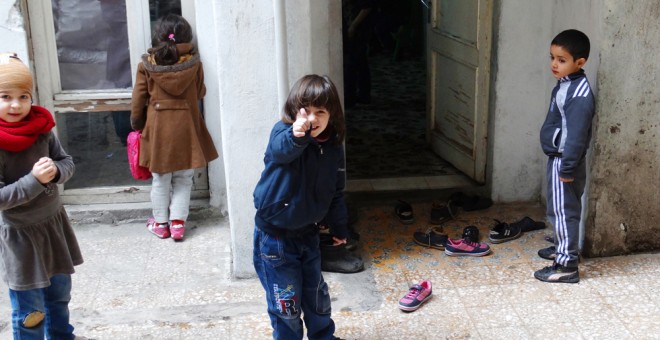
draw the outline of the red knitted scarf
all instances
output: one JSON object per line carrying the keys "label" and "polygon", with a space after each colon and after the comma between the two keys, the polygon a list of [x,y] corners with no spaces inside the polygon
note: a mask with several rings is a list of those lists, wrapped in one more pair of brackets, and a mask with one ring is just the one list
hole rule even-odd
{"label": "red knitted scarf", "polygon": [[48,133],[55,125],[52,115],[47,109],[39,106],[33,105],[30,112],[22,121],[10,123],[0,119],[0,149],[12,152],[17,152],[22,151],[34,144],[40,134]]}

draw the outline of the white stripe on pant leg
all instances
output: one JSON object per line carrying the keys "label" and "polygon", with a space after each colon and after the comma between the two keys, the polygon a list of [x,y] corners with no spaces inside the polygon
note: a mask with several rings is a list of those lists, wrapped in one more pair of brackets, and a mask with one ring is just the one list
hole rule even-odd
{"label": "white stripe on pant leg", "polygon": [[565,251],[566,243],[565,241],[567,236],[566,229],[565,213],[563,208],[564,204],[564,195],[563,186],[559,174],[561,166],[561,158],[556,158],[554,163],[554,167],[553,171],[556,176],[556,193],[558,228],[558,236],[557,257],[555,261],[560,264],[564,261],[562,253]]}

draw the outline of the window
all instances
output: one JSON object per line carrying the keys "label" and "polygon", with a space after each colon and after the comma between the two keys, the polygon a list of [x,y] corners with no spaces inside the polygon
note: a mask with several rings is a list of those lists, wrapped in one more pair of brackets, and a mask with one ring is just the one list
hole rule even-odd
{"label": "window", "polygon": [[[73,156],[77,171],[72,179],[64,185],[63,199],[69,203],[99,203],[129,201],[149,201],[149,181],[136,181],[131,177],[128,165],[125,145],[127,136],[130,131],[130,102],[133,79],[141,56],[150,45],[150,36],[153,25],[158,18],[170,13],[181,14],[183,9],[188,19],[193,2],[177,0],[53,0],[28,3],[29,18],[39,18],[30,22],[39,104],[48,108],[55,114],[56,132],[67,152]],[[192,196],[208,195],[206,172],[202,170],[202,175],[196,174]]]}

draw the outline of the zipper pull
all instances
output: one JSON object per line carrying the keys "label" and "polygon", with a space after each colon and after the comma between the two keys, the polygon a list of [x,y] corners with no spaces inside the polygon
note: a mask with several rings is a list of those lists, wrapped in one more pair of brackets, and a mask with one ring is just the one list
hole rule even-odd
{"label": "zipper pull", "polygon": [[320,144],[318,145],[320,152],[320,154],[323,155],[324,153],[323,152],[323,148]]}

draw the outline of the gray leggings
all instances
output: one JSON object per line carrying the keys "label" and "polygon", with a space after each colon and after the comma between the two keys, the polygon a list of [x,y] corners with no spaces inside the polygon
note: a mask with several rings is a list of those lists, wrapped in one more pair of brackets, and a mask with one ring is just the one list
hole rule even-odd
{"label": "gray leggings", "polygon": [[166,223],[172,220],[181,220],[185,221],[188,217],[191,191],[193,180],[194,169],[187,169],[164,174],[152,173],[153,178],[152,181],[151,196],[153,215],[156,222],[161,223]]}

